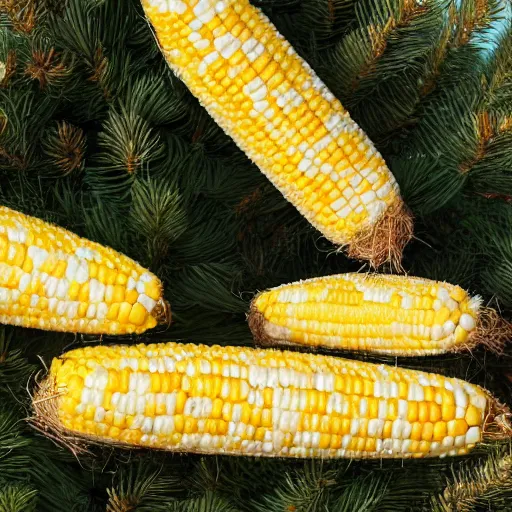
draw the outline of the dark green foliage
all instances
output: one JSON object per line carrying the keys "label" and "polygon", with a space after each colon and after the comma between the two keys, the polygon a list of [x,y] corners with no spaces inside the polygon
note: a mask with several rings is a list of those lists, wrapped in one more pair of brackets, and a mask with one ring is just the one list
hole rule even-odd
{"label": "dark green foliage", "polygon": [[[138,337],[116,340],[124,343],[178,339],[225,344],[252,344],[244,316],[250,299],[257,290],[303,278],[366,269],[335,250],[281,196],[206,113],[165,64],[137,0],[0,0],[0,60],[7,70],[0,82],[0,204],[49,220],[137,259],[162,277],[173,312],[173,325]],[[389,163],[414,214],[416,239],[407,247],[403,265],[409,273],[461,284],[510,315],[512,304],[512,208],[512,28],[494,40],[491,29],[505,15],[499,0],[284,0],[255,0],[334,92],[377,145]],[[294,461],[170,455],[94,448],[91,454],[75,457],[69,450],[35,433],[25,421],[30,414],[30,393],[39,374],[61,350],[100,341],[94,338],[5,327],[0,332],[0,512],[193,511],[201,512],[264,511],[446,511],[461,503],[465,510],[507,510],[510,497],[510,447],[488,447],[464,459],[433,461]],[[460,377],[485,386],[510,404],[510,350],[501,358],[478,351],[470,355],[402,360],[398,364]],[[395,364],[396,359],[345,354],[349,357]],[[481,51],[486,42],[496,47],[494,55]]]}
{"label": "dark green foliage", "polygon": [[475,510],[475,508],[503,512],[510,509],[510,500],[512,496],[512,459],[510,453],[510,446],[506,446],[499,450],[494,450],[487,459],[476,462],[470,461],[462,467],[460,472],[453,474],[442,494],[432,497],[432,510],[436,512],[453,509],[459,510],[462,512]]}
{"label": "dark green foliage", "polygon": [[30,486],[19,484],[11,485],[0,479],[0,512],[34,512],[36,509],[37,501],[37,490],[30,487]]}

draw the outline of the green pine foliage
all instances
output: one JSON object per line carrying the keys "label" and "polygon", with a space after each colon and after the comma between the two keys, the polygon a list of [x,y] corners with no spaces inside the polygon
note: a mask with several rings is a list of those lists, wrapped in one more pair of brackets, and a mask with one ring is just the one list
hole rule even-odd
{"label": "green pine foliage", "polygon": [[[207,343],[252,345],[245,318],[248,302],[257,290],[302,278],[363,269],[359,262],[350,261],[320,235],[290,206],[206,113],[165,64],[137,0],[0,0],[0,204],[49,220],[133,257],[162,277],[173,312],[173,326],[135,337],[101,339],[4,327],[0,331],[0,511],[114,512],[143,511],[252,512],[507,510],[510,497],[510,446],[486,447],[465,458],[428,461],[295,461],[191,456],[94,448],[81,455],[42,435],[29,426],[31,391],[52,358],[64,350],[90,343],[190,340]],[[404,198],[415,214],[415,238],[407,248],[403,265],[409,273],[461,284],[510,316],[512,301],[512,209],[512,29],[509,22],[490,55],[482,50],[505,13],[500,0],[254,0],[309,62],[375,142],[400,183]],[[511,402],[510,351],[500,358],[478,351],[469,355],[398,361],[402,365],[461,377],[486,386],[504,401]],[[353,355],[347,357],[395,363],[394,359]]]}

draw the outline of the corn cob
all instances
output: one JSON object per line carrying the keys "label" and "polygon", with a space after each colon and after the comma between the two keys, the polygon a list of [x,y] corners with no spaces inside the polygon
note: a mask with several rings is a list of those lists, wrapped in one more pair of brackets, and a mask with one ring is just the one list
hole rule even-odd
{"label": "corn cob", "polygon": [[310,67],[294,50],[264,15],[247,0],[141,0],[146,14],[155,31],[161,48],[169,64],[216,121],[282,193],[323,235],[336,244],[348,246],[349,255],[379,265],[388,260],[399,263],[402,249],[412,235],[411,216],[402,201],[396,181],[372,143]]}
{"label": "corn cob", "polygon": [[162,297],[162,284],[158,278],[129,258],[111,249],[89,241],[61,228],[5,207],[0,207],[0,322],[10,324],[47,330],[101,334],[140,333],[155,326],[160,322],[169,321],[169,307]]}
{"label": "corn cob", "polygon": [[510,437],[508,410],[496,402],[484,389],[460,380],[423,372],[311,354],[247,348],[166,343],[134,346],[101,346],[76,349],[54,360],[47,378],[42,381],[33,401],[35,412],[33,423],[35,427],[66,443],[77,446],[81,442],[108,443],[128,447],[148,447],[172,451],[235,455],[332,458],[429,457],[465,454],[484,439]]}
{"label": "corn cob", "polygon": [[512,337],[510,325],[500,319],[494,310],[481,307],[481,298],[477,296],[471,297],[462,288],[447,283],[412,277],[375,274],[341,274],[302,281],[277,287],[256,296],[252,302],[248,320],[257,343],[263,346],[291,345],[377,352],[397,356],[416,356],[437,354],[471,348],[480,343],[485,343],[498,351],[505,340]]}

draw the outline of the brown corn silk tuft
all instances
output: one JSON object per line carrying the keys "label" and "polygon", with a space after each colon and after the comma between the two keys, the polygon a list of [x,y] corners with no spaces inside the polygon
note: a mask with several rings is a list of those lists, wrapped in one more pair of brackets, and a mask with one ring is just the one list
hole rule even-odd
{"label": "brown corn silk tuft", "polygon": [[498,355],[503,354],[506,344],[512,340],[512,324],[499,315],[495,309],[488,307],[482,307],[479,312],[475,331],[471,333],[466,343],[458,348],[454,346],[454,352],[461,351],[466,351],[481,346],[490,351]]}
{"label": "brown corn silk tuft", "polygon": [[401,263],[403,250],[413,236],[413,217],[411,212],[407,206],[403,203],[399,203],[391,206],[387,209],[375,225],[364,230],[349,244],[347,253],[349,257],[360,260],[367,260],[372,268],[377,268],[388,262],[393,270],[399,272],[404,272]]}
{"label": "brown corn silk tuft", "polygon": [[[33,414],[28,420],[29,424],[38,432],[48,438],[58,446],[68,449],[77,457],[82,455],[91,454],[87,447],[88,441],[81,438],[63,428],[58,419],[58,400],[62,393],[57,391],[54,379],[48,378],[40,379],[36,378],[35,391],[32,397],[32,406]],[[95,441],[91,439],[90,441],[91,445]]]}

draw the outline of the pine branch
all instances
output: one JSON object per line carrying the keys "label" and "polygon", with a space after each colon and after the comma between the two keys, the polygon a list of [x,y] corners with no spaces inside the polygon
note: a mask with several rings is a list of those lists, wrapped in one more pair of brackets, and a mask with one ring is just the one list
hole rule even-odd
{"label": "pine branch", "polygon": [[493,452],[482,462],[464,465],[459,471],[452,469],[453,482],[448,483],[442,494],[432,499],[432,505],[435,512],[447,511],[470,512],[477,510],[479,506],[484,506],[487,510],[500,511],[508,510],[512,493],[512,457],[509,449]]}
{"label": "pine branch", "polygon": [[56,16],[51,19],[50,28],[54,34],[58,35],[58,39],[66,42],[66,47],[79,57],[89,69],[90,77],[101,75],[101,67],[104,66],[103,57],[97,53],[102,50],[98,48],[98,44],[101,40],[100,35],[100,28],[97,23],[94,23],[95,19],[93,14],[94,6],[92,2],[88,0],[82,1],[72,0],[68,0],[67,4],[62,16]]}
{"label": "pine branch", "polygon": [[181,120],[185,117],[187,111],[184,101],[185,90],[182,83],[177,81],[170,72],[169,70],[166,69],[155,72],[145,70],[144,74],[135,78],[130,78],[123,93],[125,96],[125,109],[131,112],[135,112],[142,118],[155,125],[175,123]]}
{"label": "pine branch", "polygon": [[44,127],[52,116],[55,106],[50,98],[28,90],[18,89],[13,93],[0,88],[0,103],[2,107],[3,127],[0,136],[0,169],[7,169],[24,170],[34,165],[37,152],[37,145]]}
{"label": "pine branch", "polygon": [[432,7],[427,4],[419,3],[414,0],[404,0],[396,6],[396,12],[390,12],[386,20],[375,20],[367,27],[369,39],[371,47],[370,55],[359,72],[357,77],[352,84],[352,94],[360,87],[361,80],[375,71],[377,61],[382,58],[394,33],[411,25]]}
{"label": "pine branch", "polygon": [[477,142],[474,154],[470,159],[464,161],[459,164],[459,170],[462,174],[466,174],[468,172],[480,161],[484,158],[489,142],[493,136],[494,132],[489,113],[487,112],[481,112],[475,120],[477,136]]}
{"label": "pine branch", "polygon": [[22,436],[22,428],[23,424],[13,411],[14,410],[7,411],[4,404],[0,410],[0,475],[9,481],[18,481],[26,478],[31,469],[31,462],[30,457],[26,451],[30,444],[30,440]]}
{"label": "pine branch", "polygon": [[272,493],[265,496],[263,500],[254,503],[255,510],[274,512],[285,510],[292,512],[313,512],[317,510],[328,510],[331,490],[336,484],[337,472],[334,470],[324,470],[323,465],[314,461],[304,463],[302,470],[288,471],[286,472],[282,481],[277,484]]}
{"label": "pine branch", "polygon": [[370,474],[354,479],[352,483],[348,486],[334,504],[334,509],[340,512],[350,512],[354,510],[369,512],[381,510],[380,503],[386,492],[389,483],[391,479],[391,475],[385,475],[382,473],[376,475],[371,473]]}
{"label": "pine branch", "polygon": [[85,234],[88,238],[121,251],[130,246],[128,232],[124,221],[124,217],[127,213],[126,208],[119,209],[117,204],[102,201],[98,198],[94,198],[89,206],[85,208],[84,212]]}
{"label": "pine branch", "polygon": [[36,25],[36,21],[41,14],[41,3],[37,0],[0,0],[0,12],[5,12],[9,17],[11,23],[14,30],[21,33],[28,34],[32,32]]}
{"label": "pine branch", "polygon": [[[252,345],[245,319],[248,301],[258,289],[306,277],[361,269],[337,253],[280,196],[170,72],[143,17],[139,1],[73,0],[52,3],[62,11],[57,14],[47,1],[31,32],[16,31],[5,13],[0,15],[0,60],[5,66],[0,93],[0,145],[12,160],[4,161],[0,182],[0,203],[57,223],[146,262],[159,273],[172,304],[175,323],[167,330],[154,330],[142,339],[128,336],[115,342],[162,341],[177,338],[209,343]],[[416,240],[409,245],[405,261],[409,272],[456,282],[509,308],[512,304],[511,206],[501,200],[510,192],[510,66],[506,38],[499,41],[497,58],[489,62],[480,57],[480,45],[498,14],[494,1],[468,0],[458,11],[449,0],[420,1],[417,12],[409,0],[267,0],[259,2],[319,72],[384,151],[416,216]],[[46,512],[142,510],[230,511],[279,510],[426,510],[431,497],[454,483],[445,479],[452,462],[457,476],[461,461],[359,462],[308,462],[214,458],[122,455],[109,451],[81,461],[24,428],[26,394],[23,388],[40,355],[47,363],[64,349],[92,341],[53,333],[5,329],[14,333],[6,350],[0,346],[0,471],[9,488],[37,489],[37,509]],[[411,359],[398,364],[466,378],[482,384],[510,402],[510,387],[501,375],[510,366],[509,354],[500,360],[479,352],[470,357],[454,356],[429,360]],[[490,485],[481,495],[498,510],[502,502]],[[480,463],[467,461],[467,479]],[[395,360],[356,356],[362,359],[396,364]]]}
{"label": "pine branch", "polygon": [[9,395],[11,394],[16,396],[24,387],[31,373],[35,370],[35,366],[29,364],[20,349],[14,349],[10,348],[14,331],[9,331],[5,327],[0,330],[0,381],[3,385],[0,389],[0,395],[4,394]]}
{"label": "pine branch", "polygon": [[189,198],[187,213],[188,227],[181,237],[177,239],[173,247],[172,267],[177,268],[217,262],[221,261],[230,264],[234,264],[239,261],[236,253],[235,236],[236,224],[229,210],[215,201],[207,199],[203,196]]}
{"label": "pine branch", "polygon": [[205,309],[219,312],[242,313],[246,312],[246,303],[237,297],[234,292],[237,288],[236,283],[241,279],[240,270],[233,265],[224,263],[207,263],[198,265],[189,265],[180,272],[175,272],[172,277],[173,286],[170,292],[172,301],[184,309],[194,306],[199,306]]}
{"label": "pine branch", "polygon": [[421,86],[415,108],[428,96],[434,91],[441,76],[443,66],[448,54],[452,37],[452,27],[454,26],[456,17],[456,7],[452,2],[447,9],[446,19],[443,24],[442,29],[439,34],[439,36],[427,58],[425,65],[426,69],[423,77],[421,80]]}
{"label": "pine branch", "polygon": [[129,110],[120,102],[118,107],[110,109],[107,120],[103,124],[103,129],[98,136],[98,146],[101,151],[96,158],[98,165],[87,169],[86,180],[90,185],[94,193],[99,197],[104,197],[121,204],[126,202],[130,194],[130,190],[137,173],[145,166],[150,164],[162,157],[164,153],[164,148],[158,135],[152,128],[148,122],[132,110]]}
{"label": "pine branch", "polygon": [[329,86],[351,113],[353,117],[377,143],[387,142],[388,133],[410,120],[410,116],[418,102],[419,86],[426,75],[426,65],[433,50],[437,45],[443,30],[444,19],[448,0],[432,0],[420,3],[407,0],[379,1],[369,3],[362,2],[356,7],[357,26],[326,55],[327,66],[322,66],[321,72]]}
{"label": "pine branch", "polygon": [[490,68],[487,74],[488,78],[488,84],[486,88],[488,108],[504,115],[510,115],[510,111],[512,104],[512,27],[509,26],[509,30],[505,31],[498,47],[494,54],[494,58],[490,60]]}
{"label": "pine branch", "polygon": [[99,136],[99,145],[104,151],[101,160],[105,165],[106,169],[121,170],[132,176],[141,168],[143,164],[159,157],[163,149],[160,144],[158,137],[153,131],[149,123],[133,110],[129,110],[125,105],[119,104],[118,110],[111,109],[107,120],[103,125],[103,130]]}
{"label": "pine branch", "polygon": [[48,156],[50,165],[57,170],[57,176],[67,176],[73,173],[83,171],[86,148],[86,135],[82,129],[65,121],[58,121],[56,126],[47,131],[42,141],[42,146],[44,153]]}
{"label": "pine branch", "polygon": [[417,96],[412,104],[407,121],[394,127],[396,131],[388,133],[388,138],[414,136],[414,130],[418,122],[439,100],[443,101],[445,93],[457,86],[463,76],[472,80],[479,77],[484,71],[486,64],[485,54],[482,49],[488,41],[488,37],[494,28],[502,19],[503,4],[498,0],[469,0],[458,4],[451,1],[443,11],[444,15],[440,25],[442,29],[435,44],[429,53],[425,64],[423,76],[417,81],[420,86]]}
{"label": "pine branch", "polygon": [[313,50],[327,48],[336,42],[346,32],[353,21],[354,10],[358,0],[293,0],[276,2],[272,1],[255,1],[254,5],[261,7],[266,14],[270,17],[279,30],[311,64],[314,60]]}
{"label": "pine branch", "polygon": [[139,247],[140,260],[149,267],[156,270],[167,256],[172,245],[185,231],[188,226],[186,214],[183,208],[180,194],[175,182],[147,178],[136,180],[132,188],[132,206],[130,216],[130,230],[135,234],[136,238],[142,239],[143,243]]}
{"label": "pine branch", "polygon": [[498,3],[491,0],[471,0],[460,3],[460,10],[457,11],[458,17],[454,27],[454,35],[452,44],[454,48],[459,48],[471,42],[473,37],[480,32],[483,36],[491,27],[493,22],[498,18],[494,17],[503,10],[503,6]]}
{"label": "pine branch", "polygon": [[35,512],[37,505],[37,490],[27,485],[21,484],[9,484],[0,478],[0,512]]}
{"label": "pine branch", "polygon": [[39,43],[32,46],[31,58],[25,68],[25,75],[31,79],[38,82],[40,89],[44,89],[48,87],[64,87],[69,81],[74,71],[72,60],[63,55],[53,48],[49,48]]}
{"label": "pine branch", "polygon": [[456,167],[444,165],[439,162],[439,158],[429,155],[412,155],[396,158],[390,158],[389,163],[395,176],[400,183],[403,196],[407,204],[418,215],[422,216],[430,214],[446,206],[461,193],[464,185],[463,176],[457,172]]}
{"label": "pine branch", "polygon": [[171,512],[240,512],[232,505],[227,498],[219,496],[210,491],[206,491],[202,496],[185,500],[178,502],[173,502],[169,504],[168,511]]}
{"label": "pine branch", "polygon": [[148,512],[169,511],[167,501],[179,482],[177,479],[162,474],[162,467],[155,469],[148,464],[149,460],[142,459],[137,462],[119,468],[114,477],[114,481],[111,487],[107,489],[108,501],[105,512]]}
{"label": "pine branch", "polygon": [[506,128],[506,116],[512,106],[512,74],[509,69],[512,64],[512,33],[510,29],[504,36],[503,43],[493,59],[491,59],[486,76],[482,81],[482,98],[476,112],[476,124],[475,128],[477,143],[473,156],[467,161],[461,163],[461,172],[469,172],[472,186],[480,193],[491,193],[500,190],[506,193],[511,190],[510,176],[507,171],[510,167],[510,159],[507,150],[509,139]]}

